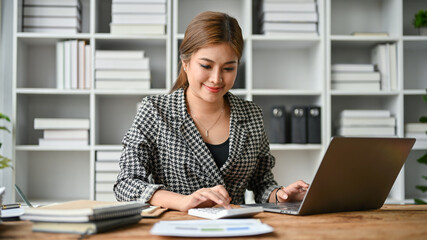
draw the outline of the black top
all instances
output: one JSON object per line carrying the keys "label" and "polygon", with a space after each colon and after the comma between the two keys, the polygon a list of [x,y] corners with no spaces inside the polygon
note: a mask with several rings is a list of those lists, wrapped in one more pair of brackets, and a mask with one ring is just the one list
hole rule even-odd
{"label": "black top", "polygon": [[223,143],[218,145],[214,145],[206,143],[207,146],[209,150],[213,156],[214,160],[218,167],[219,168],[226,162],[229,156],[229,139],[228,139]]}

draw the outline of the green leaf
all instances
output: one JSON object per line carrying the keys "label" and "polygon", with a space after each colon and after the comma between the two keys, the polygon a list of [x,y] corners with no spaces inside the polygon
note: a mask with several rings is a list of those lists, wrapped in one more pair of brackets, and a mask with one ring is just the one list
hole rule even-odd
{"label": "green leaf", "polygon": [[419,191],[426,192],[427,190],[427,186],[421,185],[416,185],[416,189],[421,190]]}
{"label": "green leaf", "polygon": [[0,119],[4,119],[9,122],[10,122],[10,118],[6,115],[2,113],[0,113]]}
{"label": "green leaf", "polygon": [[414,201],[415,204],[427,204],[427,202],[426,202],[423,200],[415,198]]}
{"label": "green leaf", "polygon": [[7,127],[1,126],[0,125],[0,130],[4,130],[10,133],[10,131]]}
{"label": "green leaf", "polygon": [[427,176],[422,176],[422,178],[425,178],[423,179],[427,180]]}
{"label": "green leaf", "polygon": [[417,162],[425,164],[427,164],[427,153],[424,154],[424,155],[417,159]]}
{"label": "green leaf", "polygon": [[419,118],[419,122],[423,123],[427,123],[427,116],[423,116]]}
{"label": "green leaf", "polygon": [[1,155],[0,156],[0,169],[6,168],[7,167],[11,167],[11,165],[9,164],[11,161],[10,159],[5,157]]}
{"label": "green leaf", "polygon": [[426,103],[427,101],[427,95],[423,95],[423,98]]}

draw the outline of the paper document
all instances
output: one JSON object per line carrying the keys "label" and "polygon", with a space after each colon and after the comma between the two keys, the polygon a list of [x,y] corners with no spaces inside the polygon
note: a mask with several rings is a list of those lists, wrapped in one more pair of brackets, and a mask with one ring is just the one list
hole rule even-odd
{"label": "paper document", "polygon": [[167,221],[161,221],[155,224],[150,231],[151,234],[156,235],[167,236],[190,237],[224,237],[245,236],[258,235],[273,232],[274,230],[271,226],[264,224],[258,219],[224,219],[220,220],[189,220]]}

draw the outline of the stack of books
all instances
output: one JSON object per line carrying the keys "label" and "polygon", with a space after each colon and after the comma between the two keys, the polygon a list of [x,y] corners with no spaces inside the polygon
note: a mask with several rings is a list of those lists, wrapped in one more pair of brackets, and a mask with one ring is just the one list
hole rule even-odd
{"label": "stack of books", "polygon": [[426,149],[427,147],[427,123],[406,123],[405,126],[405,137],[414,138],[416,138],[416,144],[415,142],[414,148]]}
{"label": "stack of books", "polygon": [[381,91],[392,91],[397,90],[397,54],[396,43],[386,43],[384,44],[379,44],[374,47],[371,52],[371,58],[372,64],[375,64],[378,70],[381,74]]}
{"label": "stack of books", "polygon": [[39,146],[50,147],[79,147],[88,145],[89,133],[89,119],[79,119],[75,118],[71,119],[67,118],[34,118],[34,130],[43,130],[43,138],[39,138]]}
{"label": "stack of books", "polygon": [[92,80],[91,73],[91,47],[86,41],[82,40],[70,40],[66,41],[58,41],[56,47],[56,67],[57,89],[90,89]]}
{"label": "stack of books", "polygon": [[157,34],[164,35],[166,31],[167,17],[166,5],[166,0],[112,0],[112,21],[110,25],[110,30],[111,34],[135,34],[139,35],[148,34]]}
{"label": "stack of books", "polygon": [[23,32],[30,32],[53,33],[67,33],[72,34],[81,32],[81,5],[80,0],[63,0],[59,1],[51,0],[24,0],[23,13]]}
{"label": "stack of books", "polygon": [[115,195],[113,191],[113,186],[115,183],[120,169],[119,164],[119,160],[121,156],[121,151],[96,151],[96,163],[95,167],[96,173],[95,196],[96,200],[103,201],[116,201]]}
{"label": "stack of books", "polygon": [[96,89],[150,89],[151,77],[149,65],[149,58],[144,57],[144,51],[133,51],[111,50],[97,50],[95,54],[95,85]]}
{"label": "stack of books", "polygon": [[337,131],[337,135],[344,136],[387,137],[395,136],[396,134],[395,129],[396,125],[396,121],[395,117],[392,117],[390,111],[386,110],[343,110],[340,114],[336,122]]}
{"label": "stack of books", "polygon": [[141,220],[141,213],[143,209],[148,207],[148,205],[140,202],[106,202],[86,200],[78,200],[68,202],[50,205],[34,208],[26,208],[24,215],[20,217],[23,220],[29,220],[33,222],[32,226],[32,230],[36,232],[47,232],[85,234],[89,235],[107,231],[124,226],[137,223]]}
{"label": "stack of books", "polygon": [[315,36],[317,36],[317,24],[319,19],[315,0],[292,0],[288,1],[272,0],[263,0],[261,7],[261,34],[285,34]]}
{"label": "stack of books", "polygon": [[380,72],[375,71],[375,67],[374,64],[333,64],[331,67],[331,90],[356,91],[380,91],[380,81],[381,77]]}

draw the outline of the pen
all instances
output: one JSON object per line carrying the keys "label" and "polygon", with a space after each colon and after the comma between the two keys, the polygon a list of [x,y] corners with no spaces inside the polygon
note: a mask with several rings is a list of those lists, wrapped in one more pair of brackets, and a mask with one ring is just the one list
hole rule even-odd
{"label": "pen", "polygon": [[14,203],[10,204],[3,204],[2,206],[2,210],[17,208],[18,208],[22,205],[19,203]]}

